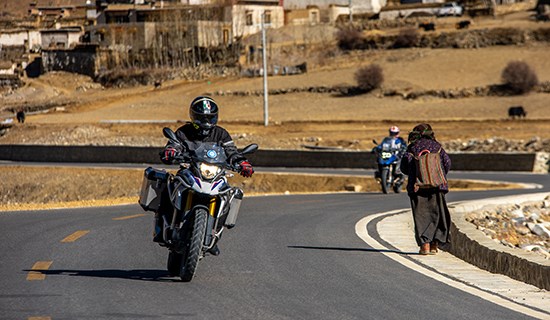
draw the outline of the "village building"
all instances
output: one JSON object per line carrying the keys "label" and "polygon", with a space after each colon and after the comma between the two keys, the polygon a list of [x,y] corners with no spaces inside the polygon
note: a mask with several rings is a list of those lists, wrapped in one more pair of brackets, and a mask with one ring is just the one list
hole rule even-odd
{"label": "village building", "polygon": [[4,47],[17,46],[21,46],[25,47],[25,50],[28,51],[37,50],[41,44],[40,31],[36,30],[22,29],[14,29],[12,30],[3,30],[0,33],[0,46]]}
{"label": "village building", "polygon": [[[108,69],[114,66],[130,66],[134,67],[163,66],[188,67],[218,61],[227,61],[227,57],[242,54],[242,50],[250,63],[259,61],[262,44],[257,41],[263,28],[277,29],[287,25],[297,25],[336,24],[354,19],[360,20],[376,18],[380,19],[404,16],[397,8],[409,1],[426,5],[432,2],[444,2],[442,0],[212,0],[35,0],[28,10],[28,17],[21,25],[2,30],[0,34],[0,60],[13,62],[19,65],[38,65],[33,59],[39,56],[41,67],[33,70],[70,70],[96,76],[98,69]],[[547,12],[547,0],[539,0],[539,11]],[[499,3],[511,0],[495,0]],[[547,19],[548,15],[538,14]],[[491,1],[487,0],[467,0],[472,1]]]}
{"label": "village building", "polygon": [[264,15],[264,23],[272,28],[278,28],[284,26],[284,11],[279,1],[258,0],[254,1],[232,1],[225,5],[208,5],[201,1],[202,5],[193,5],[200,2],[196,1],[189,5],[165,5],[160,7],[155,3],[151,3],[139,5],[133,4],[129,5],[119,4],[108,5],[97,9],[97,17],[95,25],[87,28],[90,40],[104,46],[126,45],[131,44],[134,50],[147,49],[155,46],[170,45],[167,41],[177,36],[179,44],[188,47],[196,46],[201,47],[228,45],[239,39],[261,31],[261,20]]}
{"label": "village building", "polygon": [[67,49],[76,46],[80,41],[83,34],[82,28],[78,27],[69,27],[65,28],[40,30],[41,48],[45,49],[50,48]]}
{"label": "village building", "polygon": [[285,9],[285,25],[315,25],[321,23],[321,12],[318,6],[310,5],[303,9],[292,9],[294,10]]}

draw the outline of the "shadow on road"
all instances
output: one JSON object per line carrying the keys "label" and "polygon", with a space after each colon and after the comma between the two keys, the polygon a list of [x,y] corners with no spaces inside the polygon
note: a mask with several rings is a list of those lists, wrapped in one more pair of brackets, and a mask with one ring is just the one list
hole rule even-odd
{"label": "shadow on road", "polygon": [[109,278],[113,278],[148,281],[168,281],[166,282],[180,281],[180,279],[173,277],[165,270],[146,269],[126,270],[109,269],[103,270],[83,270],[53,269],[48,270],[22,270],[26,272],[32,271],[35,272],[39,272],[44,275],[60,275],[77,276],[88,277]]}
{"label": "shadow on road", "polygon": [[383,249],[361,248],[354,248],[332,247],[309,246],[288,246],[288,248],[297,249],[303,249],[322,250],[345,251],[365,252],[388,253],[394,253],[404,255],[419,255],[419,253],[417,252],[406,252],[395,250]]}

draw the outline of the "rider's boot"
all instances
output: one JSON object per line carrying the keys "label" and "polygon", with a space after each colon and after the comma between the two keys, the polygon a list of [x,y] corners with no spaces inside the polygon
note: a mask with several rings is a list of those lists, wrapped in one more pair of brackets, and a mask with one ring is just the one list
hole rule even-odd
{"label": "rider's boot", "polygon": [[220,250],[217,244],[217,242],[214,246],[207,251],[208,252],[213,255],[216,256],[218,256],[220,254]]}
{"label": "rider's boot", "polygon": [[397,180],[396,182],[400,187],[404,182],[405,175],[402,173],[398,173],[397,176]]}

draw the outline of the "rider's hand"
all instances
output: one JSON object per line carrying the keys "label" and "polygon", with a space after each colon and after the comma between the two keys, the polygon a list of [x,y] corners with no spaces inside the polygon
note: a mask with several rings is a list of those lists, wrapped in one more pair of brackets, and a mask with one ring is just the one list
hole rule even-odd
{"label": "rider's hand", "polygon": [[240,174],[244,177],[251,177],[254,172],[252,165],[247,161],[243,161],[239,163],[240,169]]}
{"label": "rider's hand", "polygon": [[179,153],[175,148],[171,147],[168,147],[164,149],[161,160],[164,162],[168,162],[168,163],[173,161]]}

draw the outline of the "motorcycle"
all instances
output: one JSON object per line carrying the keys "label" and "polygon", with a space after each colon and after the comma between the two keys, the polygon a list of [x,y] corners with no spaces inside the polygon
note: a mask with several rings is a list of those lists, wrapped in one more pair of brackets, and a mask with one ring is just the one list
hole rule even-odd
{"label": "motorcycle", "polygon": [[381,144],[378,144],[376,140],[372,142],[377,146],[371,150],[376,156],[377,169],[375,172],[375,179],[380,183],[382,191],[386,195],[391,188],[396,193],[400,193],[404,178],[398,167],[400,158],[397,151],[392,148],[392,143],[390,138],[384,138]]}
{"label": "motorcycle", "polygon": [[[240,167],[236,164],[230,164],[223,148],[215,143],[182,143],[171,129],[164,128],[163,133],[172,143],[182,145],[185,152],[176,159],[180,166],[180,170],[175,174],[150,167],[146,169],[141,191],[139,203],[145,211],[154,211],[156,218],[163,220],[155,223],[156,233],[161,239],[159,244],[168,248],[169,252],[167,264],[168,273],[173,276],[179,276],[183,281],[188,282],[192,280],[196,272],[199,261],[218,243],[225,228],[231,228],[235,225],[243,194],[240,189],[232,187],[228,184],[227,177],[233,174],[227,171],[239,171]],[[250,144],[239,153],[246,154],[252,153],[258,149],[258,144]]]}

